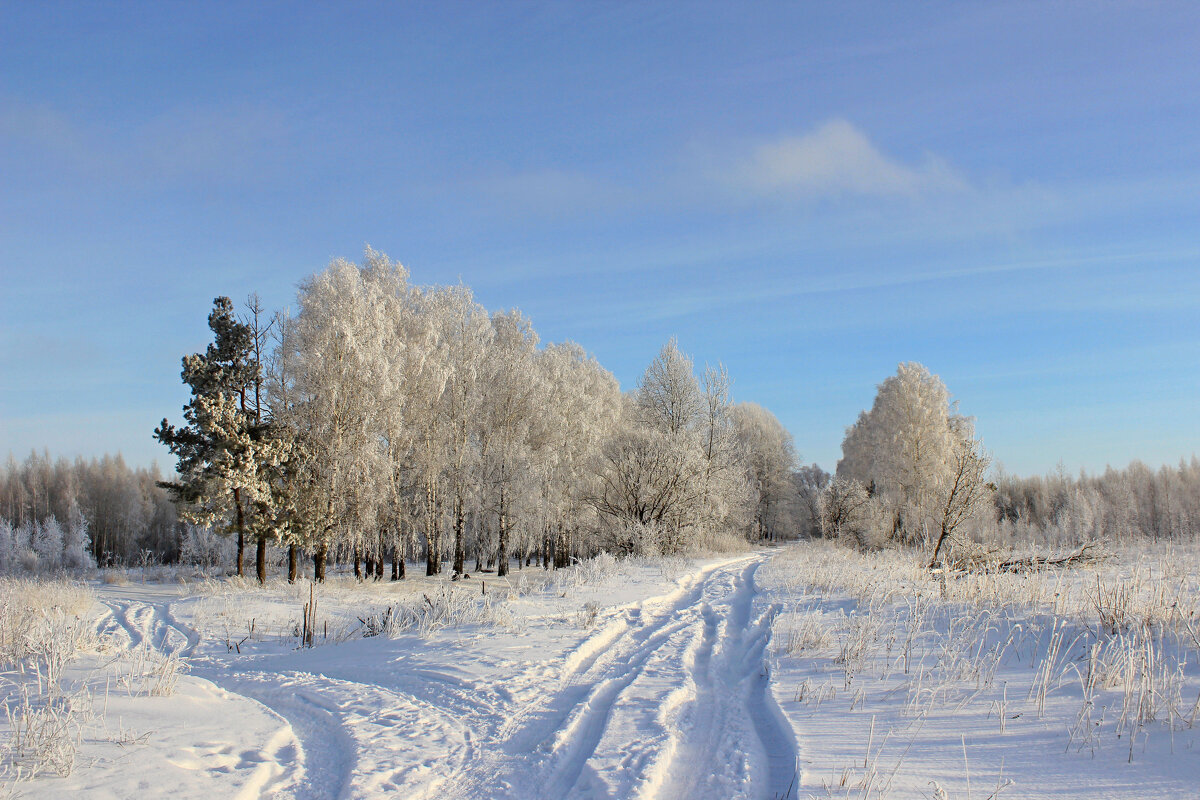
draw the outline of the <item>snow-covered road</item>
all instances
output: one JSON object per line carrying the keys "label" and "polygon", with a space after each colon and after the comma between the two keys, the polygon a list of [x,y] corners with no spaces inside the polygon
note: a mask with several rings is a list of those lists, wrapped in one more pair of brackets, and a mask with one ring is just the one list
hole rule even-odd
{"label": "snow-covered road", "polygon": [[[492,708],[487,712],[506,716],[496,731],[478,743],[478,753],[444,789],[446,797],[561,797],[718,798],[783,796],[795,773],[796,757],[791,735],[776,713],[763,713],[774,704],[769,698],[763,658],[774,609],[755,610],[754,574],[762,560],[756,555],[700,571],[672,593],[631,605],[584,641],[567,658],[557,679],[542,684],[521,707],[511,710]],[[531,682],[528,673],[518,680]]]}
{"label": "snow-covered road", "polygon": [[[430,637],[368,638],[305,650],[279,648],[237,653],[194,626],[195,600],[170,587],[101,587],[99,594],[108,611],[97,622],[102,631],[188,658],[193,681],[210,682],[261,716],[266,710],[277,726],[252,748],[239,739],[208,750],[238,758],[207,759],[208,774],[236,783],[238,797],[331,798],[390,796],[414,798],[777,798],[793,794],[798,767],[794,737],[770,693],[765,657],[775,608],[758,601],[755,574],[768,556],[757,553],[698,565],[675,581],[648,582],[639,597],[598,605],[594,625],[582,631],[558,614],[538,612],[537,601],[527,601],[527,621],[517,629],[464,635],[447,629]],[[226,722],[234,729],[241,723],[235,714]]]}

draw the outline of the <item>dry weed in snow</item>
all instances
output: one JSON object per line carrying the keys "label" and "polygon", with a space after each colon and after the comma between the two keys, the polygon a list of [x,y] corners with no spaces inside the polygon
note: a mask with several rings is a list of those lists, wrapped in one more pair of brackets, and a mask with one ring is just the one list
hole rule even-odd
{"label": "dry weed in snow", "polygon": [[[902,551],[863,553],[820,542],[793,547],[764,570],[763,584],[784,609],[775,622],[776,689],[811,762],[804,789],[851,797],[930,795],[930,780],[949,797],[966,796],[966,763],[973,764],[976,797],[1002,791],[1015,779],[1021,796],[1039,796],[1037,787],[1017,771],[1060,772],[1060,783],[1046,783],[1046,797],[1069,786],[1108,787],[1130,780],[1128,776],[1105,777],[1119,762],[1140,776],[1164,777],[1167,788],[1197,772],[1170,763],[1196,747],[1195,724],[1200,711],[1200,641],[1195,634],[1200,601],[1200,552],[1179,547],[1123,552],[1101,566],[1026,574],[970,574],[930,577],[919,554]],[[946,743],[963,739],[957,769],[946,760]],[[979,790],[989,775],[994,788]]]}
{"label": "dry weed in snow", "polygon": [[47,770],[65,776],[73,770],[80,731],[79,713],[82,699],[67,682],[65,672],[79,651],[96,648],[99,642],[93,629],[82,616],[94,602],[92,593],[80,585],[64,581],[0,578],[0,678],[4,702],[5,739],[0,742],[0,776],[7,775],[14,781],[30,779]]}

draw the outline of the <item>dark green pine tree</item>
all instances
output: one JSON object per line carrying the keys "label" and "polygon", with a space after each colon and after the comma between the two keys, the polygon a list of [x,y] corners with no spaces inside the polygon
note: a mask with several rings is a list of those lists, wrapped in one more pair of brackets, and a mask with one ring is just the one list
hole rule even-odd
{"label": "dark green pine tree", "polygon": [[[271,505],[270,477],[272,462],[277,465],[281,454],[267,424],[249,407],[247,394],[259,380],[262,368],[255,356],[254,329],[236,318],[231,300],[226,297],[217,297],[207,322],[215,337],[204,353],[184,356],[181,380],[191,388],[192,398],[183,408],[186,424],[178,429],[164,419],[153,435],[177,457],[178,480],[161,484],[171,490],[185,519],[220,531],[237,533],[237,574],[244,577],[244,552],[246,532],[252,529],[262,539],[271,527],[267,519],[251,520],[247,516],[264,515]],[[259,548],[258,576],[260,581],[265,580],[264,547]]]}

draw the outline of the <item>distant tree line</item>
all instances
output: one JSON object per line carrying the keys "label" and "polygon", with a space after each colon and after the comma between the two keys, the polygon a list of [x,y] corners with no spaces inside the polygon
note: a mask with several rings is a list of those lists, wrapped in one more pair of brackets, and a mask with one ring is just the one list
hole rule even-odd
{"label": "distant tree line", "polygon": [[[157,484],[164,479],[156,467],[131,469],[119,454],[96,459],[52,459],[48,453],[32,453],[21,462],[10,453],[0,472],[0,522],[13,532],[9,551],[27,570],[82,566],[72,554],[55,556],[48,542],[53,541],[58,530],[84,537],[81,547],[99,565],[135,562],[147,550],[158,560],[172,561],[178,558],[182,527],[169,494]],[[43,543],[39,548],[32,546],[40,535]],[[30,559],[40,553],[40,561]],[[17,564],[10,560],[9,569]]]}
{"label": "distant tree line", "polygon": [[1024,541],[1053,541],[1074,544],[1096,539],[1121,539],[1138,537],[1154,541],[1179,541],[1200,537],[1200,460],[1194,456],[1188,461],[1183,459],[1175,466],[1165,465],[1155,470],[1137,460],[1124,469],[1107,468],[1102,474],[1073,476],[1060,469],[1044,477],[1022,478],[1001,473],[995,477],[997,521],[1002,531],[1011,538]]}

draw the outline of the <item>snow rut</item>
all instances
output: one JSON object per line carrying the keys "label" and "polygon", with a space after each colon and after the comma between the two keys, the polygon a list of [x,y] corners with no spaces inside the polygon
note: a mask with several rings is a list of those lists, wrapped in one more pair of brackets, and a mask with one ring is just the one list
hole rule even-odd
{"label": "snow rut", "polygon": [[103,601],[109,612],[101,618],[97,629],[102,633],[126,640],[129,648],[135,648],[143,644],[166,654],[174,654],[185,658],[191,656],[199,641],[199,636],[191,628],[176,621],[170,612],[168,603],[152,604],[139,601]]}
{"label": "snow rut", "polygon": [[[162,653],[188,659],[191,673],[225,690],[222,673],[192,659],[201,637],[194,629],[176,620],[170,608],[170,602],[159,598],[143,600],[119,598],[100,600],[107,610],[96,621],[96,630],[132,650],[141,647],[151,648]],[[261,747],[242,752],[230,764],[246,776],[235,796],[237,800],[251,800],[262,797],[300,796],[292,791],[301,785],[301,779],[305,774],[305,759],[291,721],[283,715],[276,714],[282,725]],[[219,743],[208,747],[215,752],[201,754],[229,759],[232,746],[218,747]],[[254,698],[245,695],[248,702],[255,702]]]}
{"label": "snow rut", "polygon": [[[446,672],[398,676],[386,665],[355,665],[353,680],[323,674],[308,663],[321,654],[303,651],[252,658],[228,657],[218,649],[198,655],[199,634],[174,618],[169,599],[149,590],[125,588],[101,593],[106,612],[96,622],[97,629],[131,650],[143,646],[187,658],[191,675],[212,684],[219,691],[262,707],[281,722],[277,733],[254,750],[232,757],[233,748],[214,743],[218,757],[246,775],[236,796],[240,800],[269,797],[303,800],[389,796],[409,798],[441,797],[439,788],[449,776],[460,774],[475,752],[471,730],[456,718],[476,708],[477,691]],[[199,764],[206,753],[190,758]]]}
{"label": "snow rut", "polygon": [[97,626],[118,639],[188,657],[191,671],[225,692],[265,708],[281,721],[277,734],[238,758],[237,770],[246,770],[238,798],[274,797],[307,800],[366,797],[555,799],[560,798],[740,798],[770,800],[787,796],[796,776],[796,746],[770,692],[765,659],[775,609],[756,602],[755,573],[767,556],[759,554],[708,567],[683,579],[673,591],[602,616],[602,624],[561,661],[515,660],[505,652],[474,652],[499,679],[484,680],[442,661],[402,656],[378,660],[372,642],[353,642],[332,650],[296,651],[235,658],[216,649],[197,655],[198,635],[173,617],[169,599],[151,594],[103,598],[108,610]]}
{"label": "snow rut", "polygon": [[426,671],[417,673],[398,670],[387,662],[330,660],[321,649],[271,655],[251,660],[214,658],[208,667],[210,678],[221,687],[261,703],[289,723],[299,743],[297,778],[281,796],[303,800],[332,800],[336,798],[396,797],[411,798],[443,797],[442,785],[453,776],[461,773],[475,754],[474,738],[468,726],[459,720],[472,687],[458,685],[453,675]]}
{"label": "snow rut", "polygon": [[754,575],[764,558],[752,557],[701,572],[675,592],[631,608],[592,636],[567,660],[568,670],[556,692],[551,684],[543,700],[516,712],[461,776],[448,785],[446,796],[464,798],[500,797],[521,798],[773,798],[786,796],[796,774],[796,747],[771,698],[764,660],[775,608],[756,609]]}

